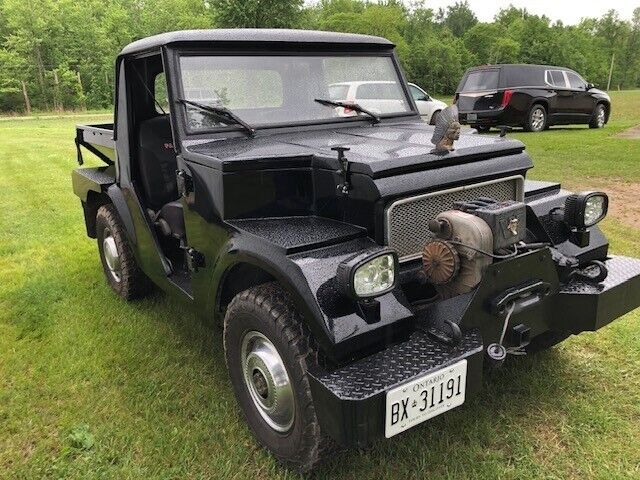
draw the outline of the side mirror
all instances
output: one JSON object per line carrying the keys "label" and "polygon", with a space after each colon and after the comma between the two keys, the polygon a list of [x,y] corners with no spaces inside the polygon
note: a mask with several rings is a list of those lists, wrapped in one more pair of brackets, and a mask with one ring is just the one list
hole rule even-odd
{"label": "side mirror", "polygon": [[586,88],[587,91],[592,89],[596,87],[595,86],[593,83],[587,83]]}

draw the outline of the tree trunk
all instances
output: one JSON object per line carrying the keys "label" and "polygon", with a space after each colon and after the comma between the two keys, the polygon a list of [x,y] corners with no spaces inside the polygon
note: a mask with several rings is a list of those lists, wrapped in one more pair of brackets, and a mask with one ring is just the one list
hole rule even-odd
{"label": "tree trunk", "polygon": [[59,112],[63,111],[63,105],[60,96],[59,81],[57,73],[57,70],[53,70],[54,78],[54,110],[59,111]]}
{"label": "tree trunk", "polygon": [[22,91],[25,103],[25,107],[27,115],[31,115],[31,106],[30,101],[28,96],[25,82],[21,80],[22,87]]}
{"label": "tree trunk", "polygon": [[77,74],[78,82],[80,90],[80,93],[81,107],[83,111],[86,111],[86,101],[80,72],[78,70]]}
{"label": "tree trunk", "polygon": [[616,54],[612,53],[610,68],[608,79],[607,88],[607,92],[610,88],[610,87],[612,76],[613,69],[614,65],[614,61],[615,55]]}
{"label": "tree trunk", "polygon": [[41,88],[42,98],[45,104],[45,107],[48,111],[49,107],[45,83],[44,65],[40,48],[40,44],[37,42],[36,49],[36,58],[38,70],[38,76]]}

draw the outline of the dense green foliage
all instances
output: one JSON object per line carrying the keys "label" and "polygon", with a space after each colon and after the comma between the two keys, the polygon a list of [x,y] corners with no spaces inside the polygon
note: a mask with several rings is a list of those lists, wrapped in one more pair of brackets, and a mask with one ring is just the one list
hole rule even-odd
{"label": "dense green foliage", "polygon": [[[120,301],[105,283],[95,241],[86,237],[81,206],[70,187],[70,170],[75,165],[74,124],[108,121],[109,115],[56,118],[0,119],[0,156],[3,160],[0,178],[0,450],[0,478],[8,480],[64,479],[69,480],[181,479],[296,480],[304,478],[282,468],[253,439],[234,398],[225,365],[220,332],[199,319],[181,303],[159,293],[133,304]],[[640,313],[639,309],[596,333],[583,333],[542,354],[509,359],[504,368],[487,375],[482,392],[462,406],[394,438],[375,443],[370,449],[340,452],[322,465],[314,478],[318,480],[545,479],[639,479],[640,428]],[[611,195],[611,212],[602,225],[611,242],[612,253],[640,256],[638,188],[640,178],[637,140],[615,138],[616,133],[640,123],[640,91],[612,92],[613,116],[605,129],[554,127],[544,133],[510,133],[525,142],[536,166],[531,172],[532,178],[560,180],[574,189],[603,189]],[[87,167],[102,164],[87,154]]]}
{"label": "dense green foliage", "polygon": [[24,111],[26,107],[23,86],[33,108],[39,110],[57,110],[109,107],[112,102],[114,57],[124,45],[135,39],[170,30],[221,27],[288,27],[356,32],[384,36],[395,42],[404,66],[411,80],[436,93],[452,93],[464,70],[476,64],[514,62],[558,64],[576,69],[590,81],[605,87],[607,83],[611,57],[615,55],[611,88],[632,88],[640,86],[640,8],[636,9],[632,21],[623,21],[613,9],[600,19],[586,18],[577,26],[567,26],[513,7],[500,11],[492,23],[480,23],[464,0],[434,12],[423,0],[408,7],[398,0],[324,0],[306,7],[303,0],[128,0],[29,0],[0,0],[0,111]]}

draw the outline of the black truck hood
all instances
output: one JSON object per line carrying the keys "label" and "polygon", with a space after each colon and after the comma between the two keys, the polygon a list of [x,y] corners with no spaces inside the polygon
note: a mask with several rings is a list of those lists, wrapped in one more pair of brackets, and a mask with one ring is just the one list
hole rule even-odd
{"label": "black truck hood", "polygon": [[187,151],[197,154],[199,161],[209,160],[227,172],[263,168],[276,168],[288,166],[311,166],[334,169],[338,168],[337,154],[330,148],[343,145],[351,149],[345,154],[351,163],[351,171],[377,178],[413,171],[417,171],[519,153],[524,150],[524,145],[517,140],[464,132],[455,143],[455,150],[444,154],[435,152],[435,147],[431,142],[433,128],[421,122],[412,121],[396,123],[314,130],[244,138],[223,139],[185,146]]}

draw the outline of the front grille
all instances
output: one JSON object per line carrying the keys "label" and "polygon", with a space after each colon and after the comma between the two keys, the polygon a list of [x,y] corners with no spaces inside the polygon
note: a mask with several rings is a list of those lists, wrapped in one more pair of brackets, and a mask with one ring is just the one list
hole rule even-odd
{"label": "front grille", "polygon": [[430,235],[428,228],[428,221],[435,218],[439,213],[452,209],[455,202],[472,200],[482,197],[489,197],[498,201],[513,200],[524,201],[524,178],[520,175],[492,181],[445,190],[397,200],[387,207],[386,212],[385,227],[386,243],[397,251],[401,261],[413,259],[419,256],[423,246]]}

